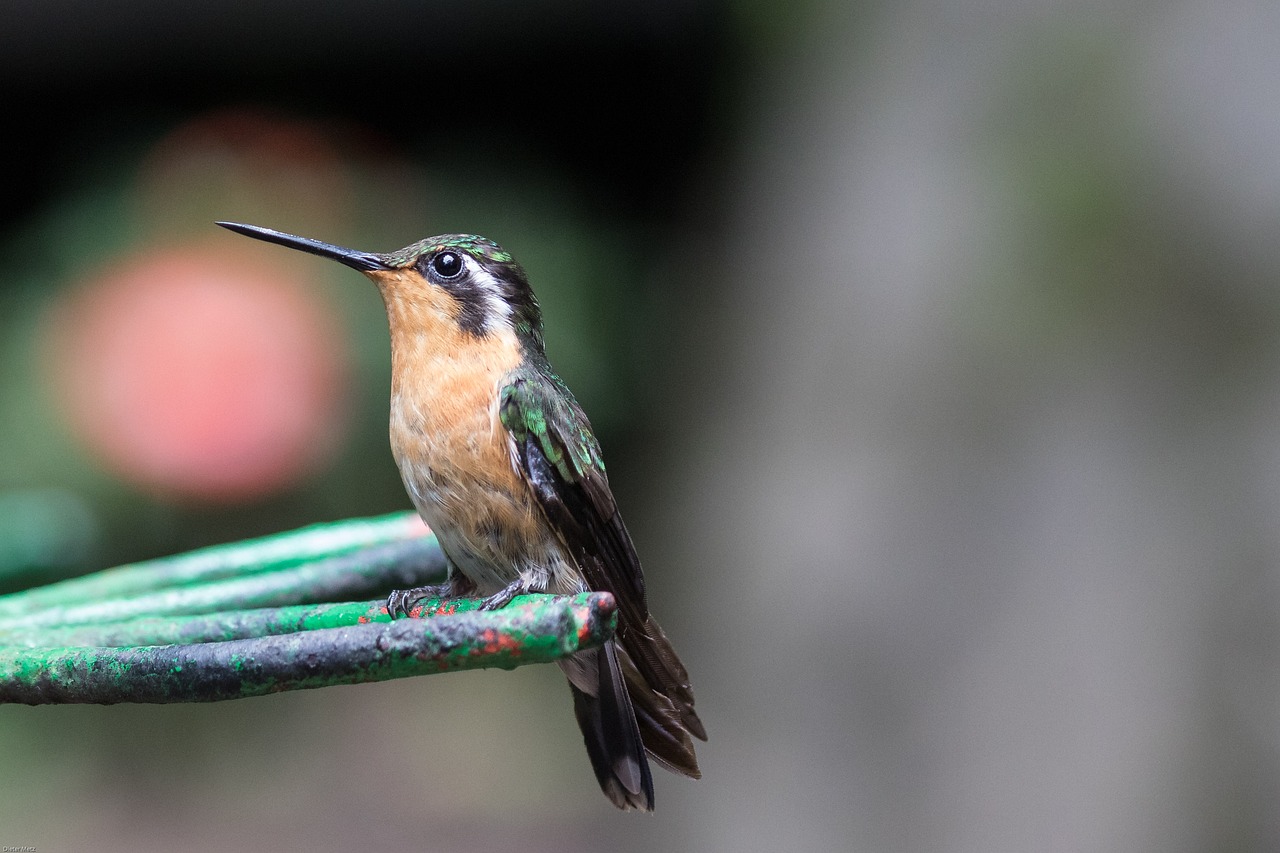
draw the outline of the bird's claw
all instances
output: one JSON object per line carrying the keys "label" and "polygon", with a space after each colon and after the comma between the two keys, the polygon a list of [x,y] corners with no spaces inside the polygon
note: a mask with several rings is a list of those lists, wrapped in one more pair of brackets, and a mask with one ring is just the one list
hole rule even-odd
{"label": "bird's claw", "polygon": [[523,594],[528,591],[522,581],[518,580],[498,592],[484,599],[478,609],[482,611],[490,611],[499,609],[506,606],[517,594]]}
{"label": "bird's claw", "polygon": [[[475,592],[474,586],[464,581],[451,580],[444,583],[393,591],[387,596],[386,605],[388,614],[393,620],[401,616],[407,616],[417,603],[427,598],[447,599],[463,597]],[[527,593],[528,589],[522,581],[517,580],[498,592],[482,600],[478,609],[484,611],[497,610],[507,605],[517,595]]]}
{"label": "bird's claw", "polygon": [[407,616],[412,608],[420,601],[427,598],[440,598],[447,597],[451,589],[450,583],[445,583],[392,591],[388,596],[386,602],[388,614],[393,620],[401,616]]}

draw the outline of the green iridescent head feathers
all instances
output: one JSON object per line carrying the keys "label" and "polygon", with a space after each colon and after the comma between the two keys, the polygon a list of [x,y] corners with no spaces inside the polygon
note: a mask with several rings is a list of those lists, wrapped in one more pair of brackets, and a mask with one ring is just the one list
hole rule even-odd
{"label": "green iridescent head feathers", "polygon": [[382,256],[389,266],[400,268],[407,267],[425,255],[433,254],[441,249],[454,249],[468,254],[480,261],[498,264],[514,264],[514,258],[493,241],[477,235],[447,234],[428,238]]}

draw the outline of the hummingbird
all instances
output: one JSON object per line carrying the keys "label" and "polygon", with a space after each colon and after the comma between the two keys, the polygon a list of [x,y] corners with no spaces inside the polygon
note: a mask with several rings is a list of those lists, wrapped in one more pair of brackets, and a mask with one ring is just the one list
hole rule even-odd
{"label": "hummingbird", "polygon": [[614,638],[599,648],[578,653],[560,662],[571,689],[575,713],[596,778],[608,799],[620,809],[654,810],[654,793],[649,758],[674,773],[700,778],[692,737],[706,741],[686,669],[648,608],[642,567],[609,485],[601,450],[586,414],[546,358],[540,307],[522,267],[497,244],[481,236],[454,234],[434,236],[389,253],[362,252],[253,225],[217,222],[234,232],[338,261],[363,273],[378,287],[388,315],[392,360],[389,443],[406,489],[419,514],[438,538],[449,565],[445,583],[393,591],[387,609],[394,619],[425,597],[483,596],[483,609],[499,609],[521,593],[611,592],[618,605],[618,625]]}

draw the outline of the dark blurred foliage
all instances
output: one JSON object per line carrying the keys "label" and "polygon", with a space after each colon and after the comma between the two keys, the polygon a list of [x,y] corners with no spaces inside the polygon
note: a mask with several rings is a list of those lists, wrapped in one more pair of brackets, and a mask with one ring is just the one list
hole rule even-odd
{"label": "dark blurred foliage", "polygon": [[[0,136],[0,158],[12,165],[0,227],[0,266],[9,271],[0,287],[14,357],[5,361],[0,441],[24,449],[0,474],[13,502],[30,489],[61,488],[90,520],[95,539],[72,548],[50,544],[49,568],[62,573],[323,519],[383,511],[406,503],[385,449],[386,347],[375,293],[354,276],[240,246],[210,226],[212,218],[237,218],[384,251],[440,231],[480,232],[502,241],[528,267],[546,309],[551,355],[588,404],[606,442],[623,458],[652,431],[644,398],[671,293],[657,239],[689,204],[711,155],[727,136],[732,69],[740,56],[725,10],[691,3],[639,10],[616,3],[565,11],[551,4],[377,3],[350,9],[291,4],[267,8],[196,4],[183,9],[143,3],[107,11],[65,4],[31,6],[0,34],[0,71],[12,82],[0,92],[5,115],[20,117],[21,131]],[[137,253],[176,244],[294,267],[294,278],[319,280],[318,291],[348,318],[342,332],[354,345],[354,373],[347,387],[343,446],[309,471],[238,501],[140,493],[109,477],[61,427],[43,386],[52,354],[29,344],[57,291]],[[29,556],[1,571],[37,569]],[[86,338],[80,327],[62,337]]]}
{"label": "dark blurred foliage", "polygon": [[356,126],[389,149],[448,164],[448,170],[524,168],[531,163],[565,173],[569,191],[583,193],[612,216],[670,215],[723,115],[711,101],[719,86],[730,85],[734,50],[726,11],[713,4],[580,4],[571,10],[554,3],[375,2],[353,9],[339,5],[194,3],[182,7],[142,1],[111,9],[56,2],[16,9],[0,40],[0,69],[11,82],[4,94],[5,114],[20,122],[22,132],[5,135],[5,162],[24,164],[13,176],[13,201],[3,213],[6,230],[30,215],[52,194],[74,188],[103,152],[132,151],[158,129],[211,109],[246,103]]}

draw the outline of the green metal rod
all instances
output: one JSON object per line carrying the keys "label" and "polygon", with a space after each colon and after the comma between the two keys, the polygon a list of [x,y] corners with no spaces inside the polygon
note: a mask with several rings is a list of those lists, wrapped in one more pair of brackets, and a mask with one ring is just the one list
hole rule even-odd
{"label": "green metal rod", "polygon": [[[38,630],[19,629],[0,632],[0,645],[30,648],[143,646],[216,642],[370,623],[390,623],[384,598],[369,601],[314,604],[252,609],[183,616],[151,616],[106,623],[42,628]],[[484,599],[424,599],[409,612],[412,617],[428,618],[477,610]],[[512,606],[534,603],[549,597],[544,595],[526,595],[513,598]]]}
{"label": "green metal rod", "polygon": [[238,577],[254,573],[283,569],[362,548],[427,535],[427,531],[414,512],[402,512],[380,517],[313,525],[281,534],[206,548],[174,556],[116,567],[87,576],[0,596],[0,617],[14,617],[50,608],[154,592],[161,589]]}
{"label": "green metal rod", "polygon": [[227,610],[359,598],[396,588],[411,588],[441,578],[445,569],[444,557],[433,534],[375,546],[284,569],[255,573],[243,578],[212,581],[196,585],[163,588],[131,597],[108,598],[97,602],[46,605],[44,609],[0,619],[0,643],[28,644],[20,635],[48,627],[104,623],[145,616],[187,615]]}
{"label": "green metal rod", "polygon": [[143,646],[226,641],[322,628],[340,627],[376,621],[390,621],[385,612],[385,599],[361,602],[334,603],[250,609],[183,616],[149,616],[97,624],[0,631],[0,645],[30,648]]}
{"label": "green metal rod", "polygon": [[0,702],[34,704],[57,703],[160,703],[226,700],[289,690],[374,681],[446,671],[490,667],[506,668],[555,660],[608,641],[616,626],[616,603],[609,593],[584,593],[573,597],[530,596],[527,602],[491,612],[469,612],[384,623],[369,623],[223,642],[123,648],[0,649]]}

